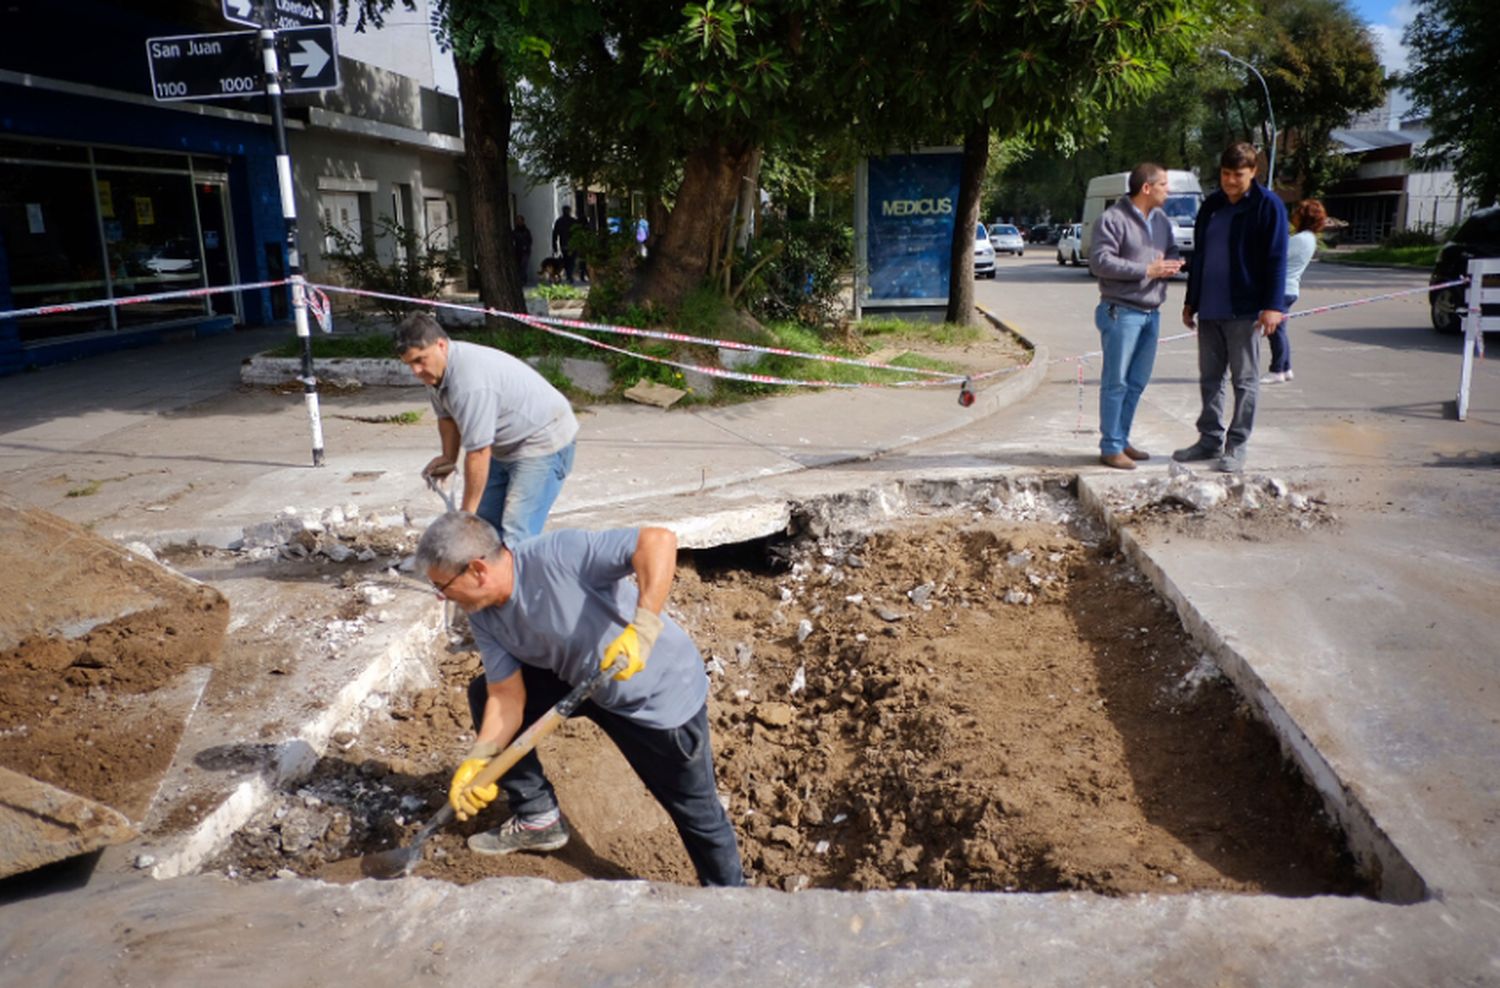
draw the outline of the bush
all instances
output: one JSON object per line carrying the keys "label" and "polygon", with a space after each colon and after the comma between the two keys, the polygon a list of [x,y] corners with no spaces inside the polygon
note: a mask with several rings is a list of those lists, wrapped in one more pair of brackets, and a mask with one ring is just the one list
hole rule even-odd
{"label": "bush", "polygon": [[[346,231],[336,227],[324,227],[325,233],[335,244],[335,252],[329,257],[344,273],[353,287],[411,298],[437,299],[448,280],[463,270],[456,248],[436,249],[413,229],[386,216],[376,221],[380,234],[395,241],[404,257],[387,264],[379,261],[371,245],[361,245]],[[401,318],[416,307],[403,302],[379,299],[372,302],[383,313],[395,319]]]}
{"label": "bush", "polygon": [[618,315],[623,306],[626,295],[633,283],[635,270],[640,261],[639,248],[633,238],[625,234],[603,235],[598,231],[579,227],[572,232],[569,245],[587,264],[589,280],[588,299],[585,312],[588,318],[606,321]]}
{"label": "bush", "polygon": [[1383,239],[1381,243],[1382,247],[1394,248],[1435,246],[1438,242],[1432,232],[1426,229],[1415,228],[1396,232]]}
{"label": "bush", "polygon": [[749,279],[742,291],[749,310],[763,321],[792,321],[811,326],[834,324],[844,315],[843,288],[853,263],[853,231],[849,225],[821,220],[786,221],[773,218],[765,222],[748,255],[738,258],[736,280]]}

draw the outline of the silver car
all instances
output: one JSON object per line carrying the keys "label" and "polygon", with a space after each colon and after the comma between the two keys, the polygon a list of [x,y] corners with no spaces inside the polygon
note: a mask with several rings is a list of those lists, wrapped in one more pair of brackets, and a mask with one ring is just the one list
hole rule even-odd
{"label": "silver car", "polygon": [[980,223],[977,227],[974,251],[974,273],[976,278],[994,278],[996,273],[996,256],[984,225]]}
{"label": "silver car", "polygon": [[1010,224],[995,224],[989,227],[989,237],[996,254],[1003,253],[1012,253],[1019,257],[1023,256],[1025,247],[1025,241],[1018,228]]}

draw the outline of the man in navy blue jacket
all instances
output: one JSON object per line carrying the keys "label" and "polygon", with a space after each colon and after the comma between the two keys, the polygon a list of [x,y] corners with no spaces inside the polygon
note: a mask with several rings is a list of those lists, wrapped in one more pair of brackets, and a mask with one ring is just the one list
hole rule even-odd
{"label": "man in navy blue jacket", "polygon": [[[1255,180],[1256,152],[1248,143],[1236,143],[1227,148],[1220,157],[1220,189],[1205,200],[1195,220],[1196,255],[1190,271],[1183,320],[1188,329],[1197,329],[1199,375],[1202,409],[1196,424],[1200,438],[1193,445],[1173,452],[1173,459],[1182,462],[1215,460],[1218,471],[1239,473],[1244,469],[1245,451],[1253,426],[1258,393],[1260,337],[1271,335],[1283,319],[1288,229],[1285,207],[1275,195]],[[1226,375],[1231,379],[1234,396],[1233,413],[1226,427],[1224,420]]]}

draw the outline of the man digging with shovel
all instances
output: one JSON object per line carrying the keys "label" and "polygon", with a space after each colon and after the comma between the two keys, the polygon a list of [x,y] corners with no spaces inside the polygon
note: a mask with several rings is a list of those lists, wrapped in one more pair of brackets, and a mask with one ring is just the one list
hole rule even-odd
{"label": "man digging with shovel", "polygon": [[574,686],[589,679],[601,668],[620,670],[577,710],[604,730],[675,824],[702,884],[717,886],[745,884],[734,831],[717,794],[707,722],[707,678],[701,655],[685,631],[662,612],[675,573],[676,538],[661,527],[600,532],[555,531],[507,547],[490,523],[470,513],[449,512],[432,523],[420,540],[415,561],[441,595],[467,610],[485,670],[469,684],[468,696],[478,738],[452,778],[449,801],[461,821],[477,815],[504,790],[512,815],[501,827],[470,836],[469,847],[480,854],[557,850],[569,839],[554,792],[533,749],[491,785],[469,789],[469,783],[515,736],[544,714]]}

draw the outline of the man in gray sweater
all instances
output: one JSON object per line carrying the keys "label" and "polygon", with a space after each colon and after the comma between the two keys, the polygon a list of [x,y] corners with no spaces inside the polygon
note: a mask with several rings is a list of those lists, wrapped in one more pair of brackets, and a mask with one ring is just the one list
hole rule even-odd
{"label": "man in gray sweater", "polygon": [[1159,332],[1159,308],[1166,296],[1166,281],[1183,267],[1169,220],[1162,208],[1169,194],[1168,172],[1157,164],[1143,163],[1130,172],[1127,194],[1102,213],[1093,226],[1089,265],[1099,284],[1101,300],[1095,311],[1095,323],[1101,334],[1103,357],[1100,387],[1100,462],[1115,469],[1132,470],[1150,455],[1129,442],[1135,409],[1152,373]]}

